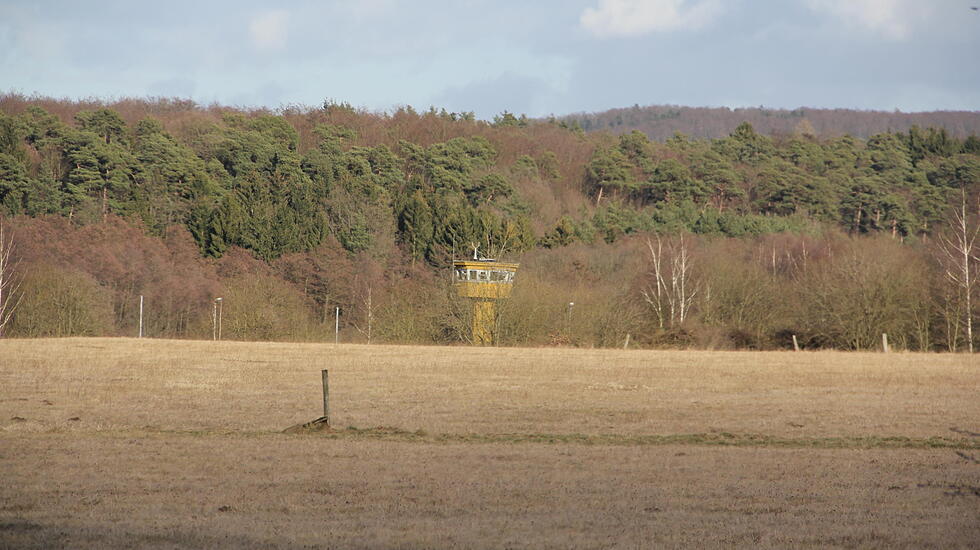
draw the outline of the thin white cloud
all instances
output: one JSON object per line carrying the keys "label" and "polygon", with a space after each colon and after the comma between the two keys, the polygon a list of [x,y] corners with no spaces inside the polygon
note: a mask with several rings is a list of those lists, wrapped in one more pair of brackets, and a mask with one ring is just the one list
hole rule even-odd
{"label": "thin white cloud", "polygon": [[274,10],[261,13],[252,17],[249,23],[249,35],[254,46],[258,49],[264,51],[278,50],[284,48],[287,42],[289,13],[283,10]]}
{"label": "thin white cloud", "polygon": [[586,8],[582,13],[579,20],[582,27],[593,34],[601,37],[634,36],[655,32],[682,30],[695,30],[703,27],[722,13],[723,7],[719,0],[600,0],[596,8]]}
{"label": "thin white cloud", "polygon": [[813,11],[830,15],[842,20],[848,25],[860,27],[894,40],[903,40],[910,34],[913,25],[928,15],[931,10],[929,2],[918,0],[807,0],[806,4]]}

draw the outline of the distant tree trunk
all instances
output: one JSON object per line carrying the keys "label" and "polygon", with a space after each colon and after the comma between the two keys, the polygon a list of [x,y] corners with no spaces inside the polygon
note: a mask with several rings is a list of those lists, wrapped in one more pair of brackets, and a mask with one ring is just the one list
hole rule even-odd
{"label": "distant tree trunk", "polygon": [[369,345],[371,343],[373,323],[373,316],[374,312],[372,300],[372,287],[368,286],[368,291],[366,303],[367,315],[367,340]]}
{"label": "distant tree trunk", "polygon": [[654,289],[646,288],[642,290],[643,295],[645,299],[653,308],[658,319],[658,324],[660,328],[664,328],[665,324],[664,303],[667,300],[665,278],[663,275],[662,264],[663,253],[662,248],[662,241],[658,234],[657,241],[657,247],[655,250],[652,243],[648,238],[647,243],[651,257],[651,265],[653,269]]}
{"label": "distant tree trunk", "polygon": [[366,337],[368,345],[372,342],[373,324],[375,309],[373,302],[373,284],[366,282],[362,292],[356,280],[355,281],[355,304],[359,301],[363,306],[364,316],[362,325],[356,322],[352,323],[356,330]]}

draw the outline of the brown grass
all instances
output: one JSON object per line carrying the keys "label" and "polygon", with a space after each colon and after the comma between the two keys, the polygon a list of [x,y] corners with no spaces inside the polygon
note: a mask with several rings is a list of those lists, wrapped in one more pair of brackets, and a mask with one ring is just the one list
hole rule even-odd
{"label": "brown grass", "polygon": [[[203,546],[442,547],[630,547],[705,545],[891,547],[966,547],[980,545],[980,361],[964,355],[622,351],[221,343],[110,339],[0,340],[0,547]],[[333,432],[285,435],[282,429],[320,416],[320,368],[330,368]]]}

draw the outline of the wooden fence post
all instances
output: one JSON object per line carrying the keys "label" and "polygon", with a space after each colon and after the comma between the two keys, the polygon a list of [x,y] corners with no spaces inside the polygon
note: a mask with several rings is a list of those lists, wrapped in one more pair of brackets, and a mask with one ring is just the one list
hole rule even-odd
{"label": "wooden fence post", "polygon": [[328,370],[324,368],[321,372],[322,376],[323,398],[323,418],[328,426],[330,425],[329,398],[329,393]]}
{"label": "wooden fence post", "polygon": [[883,332],[882,336],[882,340],[883,352],[885,353],[889,353],[890,351],[887,334]]}
{"label": "wooden fence post", "polygon": [[792,339],[794,351],[799,352],[800,348],[798,343],[797,336],[793,333],[792,338]]}

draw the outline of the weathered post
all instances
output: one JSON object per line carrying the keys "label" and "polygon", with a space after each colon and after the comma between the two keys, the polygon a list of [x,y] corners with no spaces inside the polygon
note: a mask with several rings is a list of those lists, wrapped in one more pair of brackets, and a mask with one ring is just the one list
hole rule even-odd
{"label": "weathered post", "polygon": [[321,372],[322,376],[323,400],[323,418],[328,427],[330,424],[329,399],[329,391],[328,370],[324,368]]}
{"label": "weathered post", "polygon": [[323,369],[320,373],[323,378],[323,418],[328,427],[330,424],[330,375],[327,371],[327,369]]}
{"label": "weathered post", "polygon": [[311,431],[330,431],[330,425],[329,392],[328,369],[321,369],[323,403],[323,416],[317,418],[309,422],[295,425],[285,429],[283,433],[308,433]]}
{"label": "weathered post", "polygon": [[889,353],[890,351],[887,334],[883,332],[882,336],[882,340],[883,352],[885,353]]}
{"label": "weathered post", "polygon": [[800,349],[798,342],[797,337],[794,333],[792,336],[792,340],[794,349],[797,353]]}

